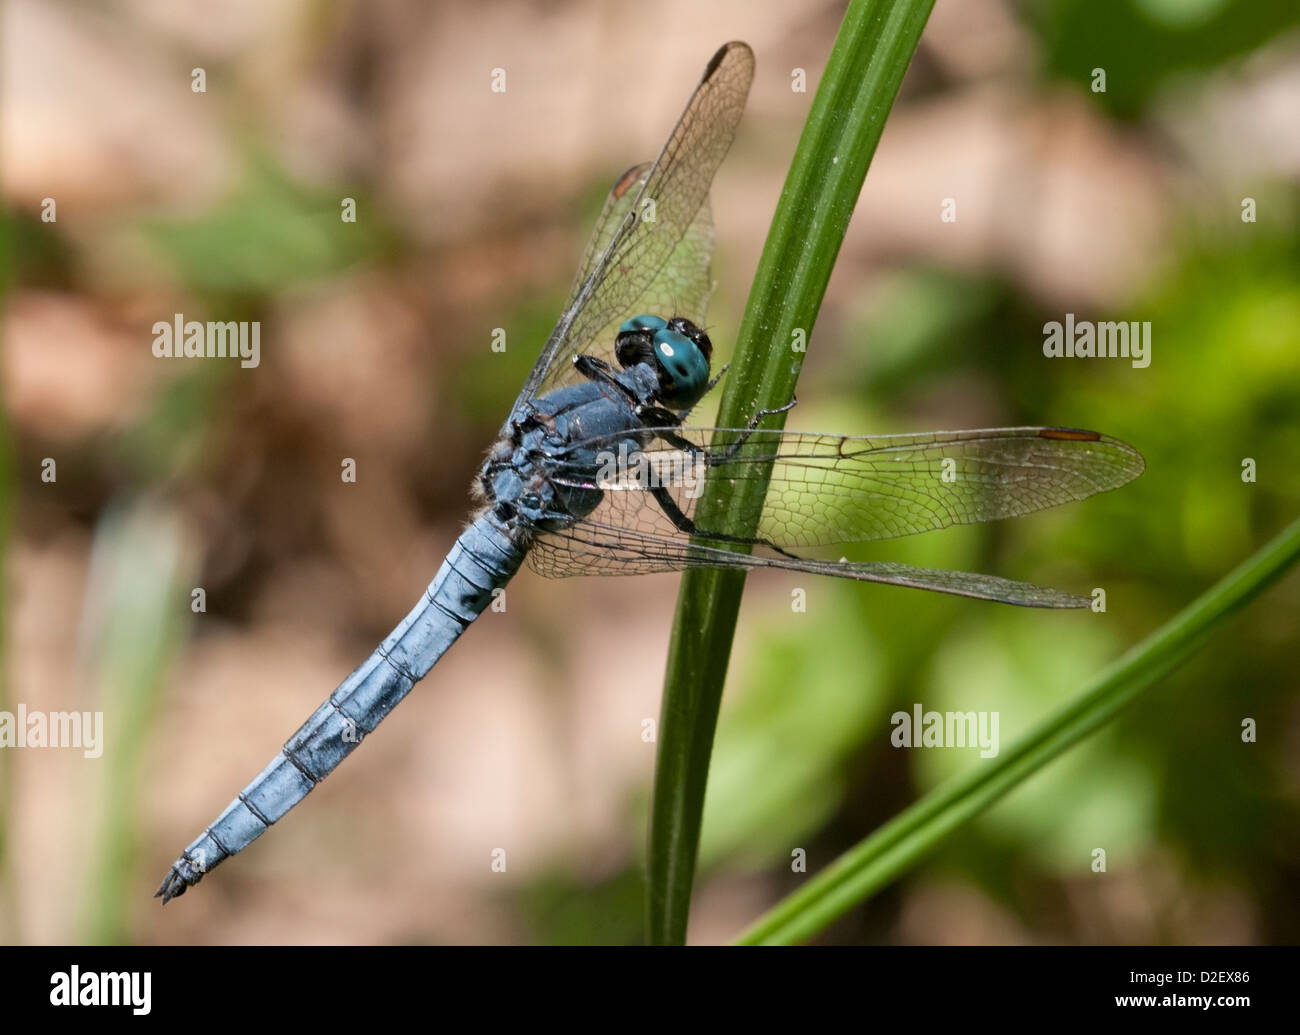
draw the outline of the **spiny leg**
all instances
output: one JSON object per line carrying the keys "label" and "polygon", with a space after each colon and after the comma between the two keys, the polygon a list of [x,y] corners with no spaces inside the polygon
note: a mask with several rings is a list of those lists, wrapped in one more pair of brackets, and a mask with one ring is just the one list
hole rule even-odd
{"label": "spiny leg", "polygon": [[578,354],[573,357],[573,364],[578,373],[589,380],[604,383],[613,387],[632,402],[636,403],[636,396],[629,388],[618,380],[613,369],[609,363],[599,358],[584,354]]}
{"label": "spiny leg", "polygon": [[682,423],[684,417],[664,408],[656,406],[637,406],[636,413],[644,425],[654,429],[656,436],[697,458],[702,454],[707,466],[716,466],[730,461],[753,433],[763,418],[774,414],[787,412],[796,405],[797,399],[793,397],[790,402],[776,409],[760,409],[748,423],[746,429],[721,453],[712,453],[671,430]]}
{"label": "spiny leg", "polygon": [[796,560],[804,559],[785,550],[768,540],[763,538],[738,536],[699,529],[693,520],[683,512],[671,494],[663,486],[654,486],[649,490],[668,519],[681,531],[693,537],[697,536],[720,542],[726,542],[753,546],[760,545],[765,546],[786,557]]}
{"label": "spiny leg", "polygon": [[771,409],[760,409],[749,421],[745,430],[726,449],[720,456],[710,455],[709,461],[710,465],[716,465],[730,461],[757,429],[759,424],[765,417],[790,411],[797,403],[797,398],[792,396],[791,400],[782,406]]}
{"label": "spiny leg", "polygon": [[[713,454],[671,429],[681,424],[681,418],[663,407],[642,405],[636,408],[636,414],[647,427],[653,427],[655,435],[695,459],[703,458],[706,467],[715,466],[732,458],[764,417],[790,410],[797,402],[795,398],[780,408],[759,410],[749,422],[741,437],[720,456]],[[651,486],[650,491],[665,515],[681,531],[692,536],[699,536],[721,542],[765,546],[786,557],[797,560],[802,559],[766,539],[755,537],[744,537],[699,529],[691,518],[683,512],[671,494],[662,486]]]}
{"label": "spiny leg", "polygon": [[679,413],[657,405],[641,404],[635,407],[635,414],[644,426],[656,428],[680,426],[684,419]]}

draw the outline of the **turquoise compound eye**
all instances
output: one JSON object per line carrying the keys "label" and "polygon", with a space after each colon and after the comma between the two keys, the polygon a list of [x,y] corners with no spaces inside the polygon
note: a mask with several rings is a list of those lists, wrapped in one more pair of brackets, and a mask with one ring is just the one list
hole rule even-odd
{"label": "turquoise compound eye", "polygon": [[709,363],[700,347],[684,335],[668,329],[656,330],[653,341],[654,353],[660,369],[660,400],[670,407],[678,409],[693,406],[703,395],[707,387],[709,374]]}
{"label": "turquoise compound eye", "polygon": [[703,331],[684,318],[678,317],[668,320],[652,314],[640,314],[621,324],[615,343],[615,354],[624,370],[639,364],[650,364],[658,375],[658,389],[655,398],[665,406],[675,409],[688,409],[696,404],[708,388],[711,344]]}
{"label": "turquoise compound eye", "polygon": [[644,314],[632,318],[624,322],[619,329],[619,334],[632,333],[640,331],[656,332],[664,329],[668,326],[667,321],[655,315]]}

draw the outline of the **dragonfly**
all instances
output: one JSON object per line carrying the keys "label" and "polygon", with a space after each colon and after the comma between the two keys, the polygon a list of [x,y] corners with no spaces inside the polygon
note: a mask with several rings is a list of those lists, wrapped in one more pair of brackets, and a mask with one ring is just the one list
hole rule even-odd
{"label": "dragonfly", "polygon": [[[1037,608],[1086,608],[1090,598],[983,574],[920,568],[893,562],[838,562],[803,556],[796,550],[838,543],[876,540],[1020,515],[1116,488],[1143,473],[1144,460],[1133,447],[1100,433],[1063,427],[1017,427],[865,437],[760,428],[777,410],[758,410],[743,428],[690,427],[689,414],[723,374],[711,375],[712,343],[704,329],[714,232],[708,194],[732,142],[754,74],[754,53],[741,41],[718,49],[656,160],[632,167],[616,181],[601,212],[566,304],[471,487],[479,506],[418,603],[369,657],[334,690],[265,768],[175,860],[156,894],[165,902],[182,894],[225,859],[241,851],[297,805],[377,727],[490,604],[526,561],[543,576],[642,574],[704,567],[739,570],[774,569],[888,584]],[[755,528],[752,537],[728,534],[695,521],[703,485],[713,479],[766,481],[766,492],[738,495],[759,500],[735,525]]]}

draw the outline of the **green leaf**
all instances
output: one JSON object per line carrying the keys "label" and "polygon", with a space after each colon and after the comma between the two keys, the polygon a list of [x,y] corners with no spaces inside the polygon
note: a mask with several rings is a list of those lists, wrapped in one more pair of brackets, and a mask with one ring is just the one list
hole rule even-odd
{"label": "green leaf", "polygon": [[[827,283],[887,116],[932,7],[934,0],[854,0],[847,10],[792,163],[755,276],[719,411],[719,426],[743,426],[759,409],[779,407],[791,399],[804,354],[791,347],[798,331],[810,338]],[[742,573],[700,569],[683,575],[669,655],[660,723],[648,856],[647,937],[653,944],[681,944],[685,939],[710,756],[744,578]],[[758,513],[767,480],[746,478],[736,484],[708,483],[695,517],[699,524],[738,536],[752,536],[755,530],[728,515],[741,512]],[[765,426],[781,427],[780,417]]]}
{"label": "green leaf", "polygon": [[904,872],[949,833],[978,814],[1105,723],[1194,652],[1230,616],[1253,599],[1300,560],[1300,523],[1300,519],[1104,672],[1078,698],[1066,704],[999,757],[944,785],[895,817],[769,911],[739,938],[739,944],[790,944],[805,940]]}

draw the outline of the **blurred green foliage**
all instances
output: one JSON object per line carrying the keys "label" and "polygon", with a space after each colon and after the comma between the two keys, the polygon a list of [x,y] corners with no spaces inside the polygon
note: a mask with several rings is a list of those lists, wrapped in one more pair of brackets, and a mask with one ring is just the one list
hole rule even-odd
{"label": "blurred green foliage", "polygon": [[192,567],[197,545],[189,542],[177,513],[143,495],[106,508],[98,526],[86,593],[78,651],[85,678],[94,687],[105,718],[104,740],[113,748],[104,752],[104,777],[97,789],[94,867],[77,903],[83,915],[80,939],[90,944],[122,944],[131,938],[130,918],[138,912],[137,876],[148,857],[141,850],[139,802],[145,790],[144,759],[159,715],[168,665],[182,644],[190,612],[188,592],[194,581]]}
{"label": "blurred green foliage", "polygon": [[[1022,0],[1021,9],[1040,42],[1044,74],[1081,88],[1110,114],[1126,119],[1138,117],[1159,90],[1179,78],[1205,72],[1252,51],[1300,24],[1300,6],[1285,0]],[[1105,69],[1105,92],[1092,92],[1093,70]]]}
{"label": "blurred green foliage", "polygon": [[361,262],[396,257],[402,239],[367,196],[356,197],[358,216],[355,222],[342,222],[343,194],[305,185],[289,176],[271,156],[258,148],[247,152],[244,180],[228,198],[194,218],[144,216],[132,221],[140,233],[166,258],[168,265],[192,291],[202,296],[224,298],[268,297],[308,281],[321,279]]}

